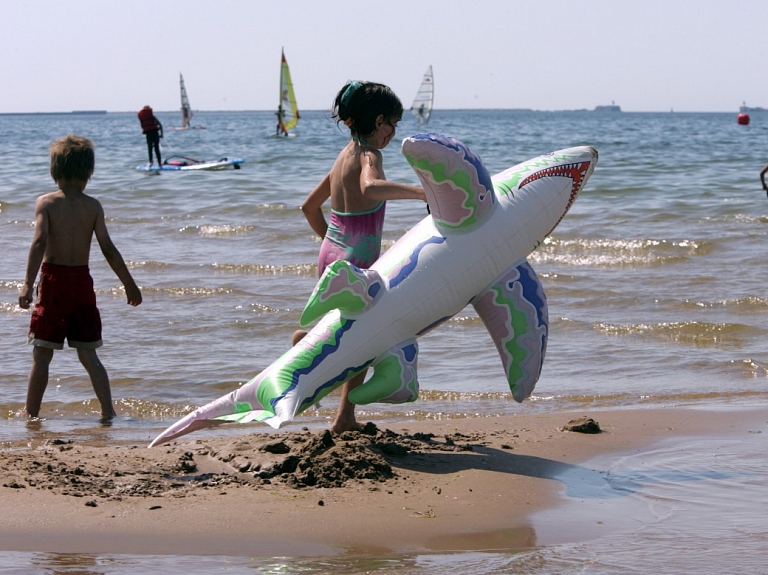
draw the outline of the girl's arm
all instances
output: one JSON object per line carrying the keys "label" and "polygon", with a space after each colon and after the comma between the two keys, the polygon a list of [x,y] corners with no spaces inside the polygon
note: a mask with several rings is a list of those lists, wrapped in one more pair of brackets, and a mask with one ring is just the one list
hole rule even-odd
{"label": "girl's arm", "polygon": [[363,196],[373,200],[414,199],[426,200],[425,194],[422,188],[393,182],[384,179],[381,153],[377,150],[370,150],[363,154],[360,179],[360,188]]}
{"label": "girl's arm", "polygon": [[320,238],[324,238],[328,227],[322,208],[323,204],[330,198],[331,189],[330,182],[330,171],[306,198],[301,206],[301,210],[311,227]]}

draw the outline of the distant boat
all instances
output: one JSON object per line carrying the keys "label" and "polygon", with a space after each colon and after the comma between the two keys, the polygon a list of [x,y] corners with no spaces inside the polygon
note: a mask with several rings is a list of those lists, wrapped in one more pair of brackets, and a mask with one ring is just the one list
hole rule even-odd
{"label": "distant boat", "polygon": [[180,87],[181,103],[182,127],[171,127],[171,129],[176,130],[201,129],[205,129],[205,126],[191,126],[191,120],[194,114],[193,114],[185,86],[183,76],[180,72]]}
{"label": "distant boat", "polygon": [[424,75],[420,86],[410,109],[416,118],[419,124],[427,124],[431,116],[434,98],[434,84],[432,66],[430,65]]}
{"label": "distant boat", "polygon": [[768,109],[760,107],[748,107],[744,101],[742,106],[740,106],[739,113],[743,113],[745,114],[759,112],[768,112]]}
{"label": "distant boat", "polygon": [[622,112],[620,106],[616,105],[613,100],[611,105],[606,105],[596,106],[594,109],[595,112]]}
{"label": "distant boat", "polygon": [[300,118],[300,114],[298,109],[288,64],[284,54],[284,50],[281,50],[280,87],[280,92],[279,105],[276,113],[277,119],[276,136],[285,136],[294,135],[289,133],[297,124]]}

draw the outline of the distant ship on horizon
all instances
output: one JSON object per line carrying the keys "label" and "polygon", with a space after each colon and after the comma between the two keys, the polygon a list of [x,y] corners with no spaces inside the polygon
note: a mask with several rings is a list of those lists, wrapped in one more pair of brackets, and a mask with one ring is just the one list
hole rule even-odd
{"label": "distant ship on horizon", "polygon": [[596,106],[594,109],[595,112],[620,112],[622,111],[619,105],[615,105],[615,101],[612,101],[611,105],[604,105]]}
{"label": "distant ship on horizon", "polygon": [[768,112],[768,109],[760,107],[748,107],[744,101],[741,107],[740,105],[739,112],[740,113],[747,113],[764,112]]}

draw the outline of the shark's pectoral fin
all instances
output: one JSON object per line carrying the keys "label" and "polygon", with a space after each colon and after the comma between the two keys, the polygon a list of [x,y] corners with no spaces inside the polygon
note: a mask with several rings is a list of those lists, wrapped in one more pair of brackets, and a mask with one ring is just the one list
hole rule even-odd
{"label": "shark's pectoral fin", "polygon": [[546,297],[539,279],[528,262],[524,262],[509,269],[492,285],[487,288],[473,300],[474,307],[487,328],[498,350],[509,385],[515,400],[521,402],[531,394],[540,375],[546,349],[548,333],[548,315]]}
{"label": "shark's pectoral fin", "polygon": [[418,351],[418,345],[415,338],[389,349],[373,363],[373,374],[366,382],[349,393],[349,400],[359,405],[377,402],[392,403],[403,403],[413,401],[418,397],[417,363]]}
{"label": "shark's pectoral fin", "polygon": [[371,306],[377,295],[384,286],[384,281],[378,272],[374,270],[361,269],[344,260],[337,260],[328,266],[316,286],[307,303],[300,319],[301,326],[306,326],[331,310],[338,309],[342,312],[359,312]]}

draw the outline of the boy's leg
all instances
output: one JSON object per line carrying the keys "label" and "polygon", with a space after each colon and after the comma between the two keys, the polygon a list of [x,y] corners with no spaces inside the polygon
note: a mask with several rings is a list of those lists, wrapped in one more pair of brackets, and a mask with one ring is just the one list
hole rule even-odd
{"label": "boy's leg", "polygon": [[355,404],[348,399],[349,392],[361,385],[365,380],[367,370],[345,382],[342,387],[340,404],[337,413],[336,417],[331,427],[332,433],[341,433],[345,431],[358,431],[361,427],[357,421],[355,415]]}
{"label": "boy's leg", "polygon": [[92,349],[83,349],[77,348],[78,358],[88,373],[90,377],[94,391],[101,406],[102,419],[110,419],[115,416],[115,412],[112,403],[110,384],[107,372],[97,355],[96,350]]}
{"label": "boy's leg", "polygon": [[49,348],[42,347],[35,345],[33,351],[33,363],[29,375],[27,396],[25,410],[27,414],[32,417],[38,417],[44,393],[47,387],[49,372],[49,366],[53,356],[54,350]]}

